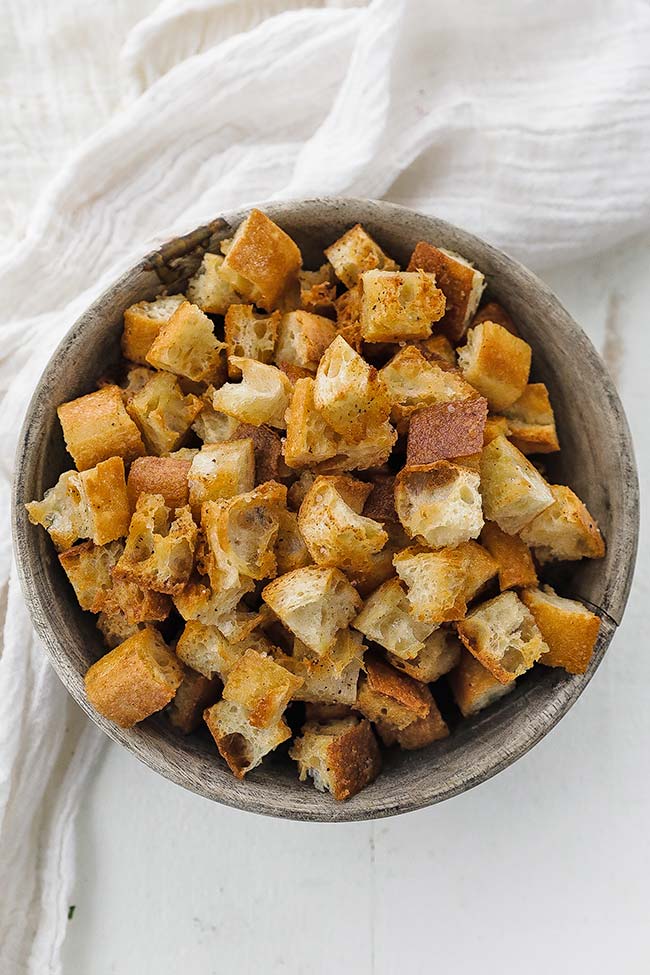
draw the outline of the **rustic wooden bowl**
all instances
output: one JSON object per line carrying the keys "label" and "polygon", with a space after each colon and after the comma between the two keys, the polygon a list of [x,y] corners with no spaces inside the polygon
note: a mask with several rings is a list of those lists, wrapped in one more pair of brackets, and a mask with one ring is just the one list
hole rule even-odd
{"label": "rustic wooden bowl", "polygon": [[518,682],[515,692],[472,719],[460,723],[448,739],[416,752],[389,751],[381,777],[356,797],[341,804],[297,779],[294,765],[284,753],[271,756],[241,783],[226,768],[206,732],[181,739],[160,714],[131,730],[123,730],[104,719],[87,704],[82,678],[89,665],[104,651],[92,617],[80,610],[45,532],[29,524],[22,503],[40,497],[70,465],[55,411],[60,403],[92,390],[99,375],[118,357],[123,310],[136,300],[153,298],[161,289],[182,290],[187,276],[196,269],[204,253],[232,234],[245,212],[230,213],[187,236],[173,240],[145,258],[119,280],[81,316],[62,341],[41,378],[28,409],[18,447],[14,492],[13,534],[24,593],[36,629],[63,683],[92,720],[112,739],[124,745],[147,765],[179,784],[213,800],[253,812],[301,820],[334,821],[372,819],[417,809],[461,793],[505,768],[535,745],[570,708],[593,676],[621,620],[633,574],[638,534],[638,483],[630,435],[621,402],[601,360],[588,339],[543,282],[511,258],[468,233],[442,221],[385,203],[348,198],[267,204],[263,209],[299,243],[308,267],[320,266],[323,248],[356,222],[361,222],[389,253],[405,265],[416,241],[424,239],[464,254],[486,274],[490,293],[505,305],[534,349],[534,377],[547,383],[555,409],[562,446],[560,456],[548,458],[551,478],[572,485],[597,519],[608,545],[604,561],[575,563],[563,581],[562,594],[581,598],[601,616],[602,627],[590,669],[583,677],[568,676],[563,671],[537,667]]}

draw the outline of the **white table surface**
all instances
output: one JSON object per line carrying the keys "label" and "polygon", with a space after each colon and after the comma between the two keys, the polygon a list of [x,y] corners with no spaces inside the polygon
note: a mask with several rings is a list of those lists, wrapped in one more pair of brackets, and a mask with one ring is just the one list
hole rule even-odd
{"label": "white table surface", "polygon": [[[417,813],[369,824],[319,825],[270,820],[217,806],[160,778],[116,745],[108,742],[85,795],[78,823],[78,875],[64,952],[65,975],[171,975],[183,970],[199,973],[288,973],[378,975],[443,971],[494,973],[647,973],[650,969],[650,783],[648,776],[650,653],[646,632],[650,594],[647,526],[643,524],[636,580],[625,618],[600,669],[580,701],[549,736],[518,763],[470,793]],[[642,485],[650,475],[649,394],[650,235],[593,261],[566,266],[543,275],[604,354],[623,397],[634,436]]]}

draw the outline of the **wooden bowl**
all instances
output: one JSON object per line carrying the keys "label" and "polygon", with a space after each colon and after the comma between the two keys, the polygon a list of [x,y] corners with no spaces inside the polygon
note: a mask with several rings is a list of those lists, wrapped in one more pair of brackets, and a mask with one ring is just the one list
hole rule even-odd
{"label": "wooden bowl", "polygon": [[184,738],[177,736],[161,714],[125,731],[96,714],[85,698],[83,677],[89,665],[105,651],[91,615],[81,612],[45,531],[29,525],[23,503],[41,496],[72,463],[66,452],[55,409],[61,403],[92,390],[99,375],[118,357],[123,309],[137,300],[153,298],[164,287],[179,292],[208,250],[233,233],[246,211],[233,212],[186,236],[169,242],[127,272],[81,316],[60,344],[39,381],[26,416],[18,447],[13,505],[13,534],[24,593],[35,627],[63,683],[81,707],[108,736],[131,750],[144,763],[182,786],[221,803],[259,813],[301,820],[336,821],[378,818],[417,809],[461,793],[497,773],[528,751],[557,723],[583,691],[601,661],[623,614],[633,573],[638,535],[638,483],[630,435],[621,402],[602,362],[591,343],[543,282],[515,261],[483,241],[447,223],[387,203],[345,198],[267,204],[263,209],[300,244],[307,268],[322,264],[322,249],[358,221],[404,266],[416,242],[424,239],[461,253],[479,267],[487,277],[490,295],[502,302],[520,326],[524,338],[532,345],[534,377],[547,383],[556,414],[562,450],[548,461],[550,479],[572,485],[597,519],[608,546],[605,560],[574,563],[562,583],[561,594],[580,598],[600,615],[603,624],[590,668],[584,676],[569,676],[560,670],[537,667],[518,682],[514,693],[473,718],[460,723],[448,739],[416,752],[387,751],[382,776],[352,800],[340,803],[299,781],[286,752],[272,755],[242,783],[230,774],[206,731]]}

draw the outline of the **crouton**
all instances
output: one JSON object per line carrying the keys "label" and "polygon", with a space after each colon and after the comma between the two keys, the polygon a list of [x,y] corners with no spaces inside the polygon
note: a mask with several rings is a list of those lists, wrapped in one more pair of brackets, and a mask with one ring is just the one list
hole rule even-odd
{"label": "crouton", "polygon": [[358,680],[365,650],[361,634],[348,628],[339,630],[334,645],[325,656],[319,658],[297,638],[294,639],[293,654],[289,656],[276,657],[289,671],[302,679],[302,684],[293,694],[294,700],[352,706],[356,702]]}
{"label": "crouton", "polygon": [[233,304],[227,310],[225,316],[224,330],[228,359],[228,373],[231,378],[238,378],[241,372],[231,361],[231,357],[240,357],[252,359],[271,365],[273,360],[281,313],[275,312],[270,315],[261,315],[255,312],[253,305]]}
{"label": "crouton", "polygon": [[398,271],[398,265],[389,257],[385,253],[360,224],[357,224],[331,245],[325,249],[325,255],[331,264],[336,275],[347,288],[354,288],[364,272],[377,269],[389,271]]}
{"label": "crouton", "polygon": [[355,512],[337,490],[333,478],[318,477],[304,499],[299,512],[298,521],[300,532],[314,561],[320,565],[334,565],[346,570],[353,570],[382,548],[388,539],[387,533],[378,523]]}
{"label": "crouton", "polygon": [[346,569],[346,574],[364,600],[383,583],[394,576],[393,558],[400,546],[392,542],[389,537],[388,543],[378,552],[372,554],[362,561],[358,561],[353,568]]}
{"label": "crouton", "polygon": [[449,736],[449,729],[434,701],[432,701],[430,713],[424,718],[418,718],[402,730],[395,729],[386,721],[380,722],[377,726],[378,733],[384,744],[389,747],[397,743],[402,750],[417,750]]}
{"label": "crouton", "polygon": [[192,429],[204,443],[212,443],[225,442],[231,438],[240,425],[238,420],[214,409],[212,402],[215,390],[213,386],[209,386],[200,398],[202,408],[192,425]]}
{"label": "crouton", "polygon": [[122,336],[122,353],[126,359],[143,365],[147,364],[147,355],[162,326],[168,321],[177,309],[187,299],[181,294],[158,298],[150,302],[146,301],[138,302],[128,307],[124,313],[124,328]]}
{"label": "crouton", "polygon": [[498,564],[499,584],[502,591],[513,588],[537,586],[537,576],[533,560],[530,551],[527,546],[518,536],[505,534],[495,522],[486,522],[481,534],[481,542],[487,549]]}
{"label": "crouton", "polygon": [[225,259],[221,254],[205,253],[199,269],[189,281],[186,289],[188,299],[206,313],[224,315],[230,305],[241,301],[241,297],[221,270]]}
{"label": "crouton", "polygon": [[155,374],[137,394],[133,397],[128,405],[128,412],[141,431],[148,453],[158,455],[167,454],[177,450],[188,435],[191,425],[202,410],[202,400],[191,394],[185,396],[174,376],[167,372],[161,372]]}
{"label": "crouton", "polygon": [[487,414],[487,401],[482,397],[478,396],[472,399],[443,403],[427,407],[413,414],[410,421],[408,433],[406,467],[410,470],[421,469],[444,459],[460,458],[478,453],[482,450],[484,430]]}
{"label": "crouton", "polygon": [[338,451],[337,455],[322,462],[319,468],[324,474],[337,471],[366,470],[383,466],[390,456],[397,439],[397,432],[387,420],[373,425],[368,428],[363,439],[357,442],[343,438],[338,439]]}
{"label": "crouton", "polygon": [[183,676],[183,667],[169,649],[158,631],[149,626],[139,631],[94,663],[86,673],[84,682],[88,699],[97,712],[124,728],[129,728],[167,705],[174,696]]}
{"label": "crouton", "polygon": [[456,703],[463,716],[468,717],[488,707],[515,689],[515,681],[503,684],[487,669],[478,661],[474,655],[463,648],[458,665],[451,672],[448,676],[449,683]]}
{"label": "crouton", "polygon": [[474,317],[471,324],[473,328],[485,321],[495,322],[517,337],[519,333],[511,317],[502,305],[494,301],[490,301],[480,308]]}
{"label": "crouton", "polygon": [[131,464],[127,481],[127,493],[131,510],[135,509],[138,497],[142,494],[160,494],[169,508],[184,507],[188,502],[188,474],[192,461],[165,457],[140,457]]}
{"label": "crouton", "polygon": [[549,453],[560,449],[553,411],[546,386],[542,383],[532,383],[527,385],[520,398],[503,411],[509,428],[509,439],[525,454]]}
{"label": "crouton", "polygon": [[360,441],[372,428],[388,419],[391,407],[387,392],[375,369],[369,365],[341,336],[337,336],[324,353],[318,365],[314,389],[314,400],[316,408],[321,411],[327,422],[337,433],[356,442]]}
{"label": "crouton", "polygon": [[424,641],[435,630],[435,625],[417,620],[411,612],[406,592],[397,578],[392,578],[384,583],[366,599],[360,612],[352,623],[353,627],[363,633],[366,637],[402,659],[414,659],[424,648]]}
{"label": "crouton", "polygon": [[465,576],[464,597],[466,602],[470,603],[477,595],[483,591],[488,583],[498,575],[498,564],[488,551],[481,545],[474,541],[468,541],[457,546],[456,551],[459,557],[465,558]]}
{"label": "crouton", "polygon": [[533,616],[548,650],[540,657],[539,662],[549,667],[561,667],[571,674],[583,674],[587,670],[593,654],[600,627],[600,618],[577,601],[558,596],[550,586],[544,586],[543,590],[535,589],[524,589],[520,597]]}
{"label": "crouton", "polygon": [[406,468],[397,475],[395,486],[395,505],[401,523],[411,538],[423,538],[432,547],[452,546],[478,536],[483,525],[482,504],[479,489],[480,478],[477,473],[459,465],[443,460],[433,465],[427,471],[410,471]]}
{"label": "crouton", "polygon": [[433,700],[430,690],[426,685],[396,670],[378,657],[374,655],[367,657],[365,665],[366,674],[360,678],[358,695],[355,708],[376,725],[379,731],[382,725],[395,730],[402,731],[416,720],[428,717],[432,708]]}
{"label": "crouton", "polygon": [[296,277],[302,263],[300,250],[291,238],[267,216],[257,209],[253,209],[239,227],[229,247],[224,261],[219,271],[245,299],[269,312],[277,308],[284,293]]}
{"label": "crouton", "polygon": [[230,616],[242,598],[254,589],[254,583],[252,579],[244,577],[239,577],[234,585],[213,590],[207,577],[203,575],[191,578],[183,590],[174,596],[174,605],[184,620],[189,621],[193,620],[208,625],[217,626]]}
{"label": "crouton", "polygon": [[112,571],[124,548],[118,541],[99,546],[87,541],[74,546],[59,554],[59,560],[75,592],[79,605],[83,610],[98,613],[104,608],[106,593],[112,586]]}
{"label": "crouton", "polygon": [[112,457],[121,457],[127,463],[146,452],[137,427],[125,409],[119,386],[107,385],[95,392],[65,403],[58,407],[57,412],[62,428],[67,449],[79,471],[87,470]]}
{"label": "crouton", "polygon": [[485,286],[485,276],[459,255],[444,249],[435,247],[425,242],[418,242],[408,264],[408,271],[420,270],[434,274],[436,283],[446,298],[445,314],[440,320],[439,327],[449,338],[456,342],[463,337],[471,320],[475,313]]}
{"label": "crouton", "polygon": [[118,609],[111,612],[103,611],[99,613],[95,625],[102,635],[106,647],[111,651],[145,626],[141,623],[130,623],[124,612]]}
{"label": "crouton", "polygon": [[298,275],[300,294],[300,307],[308,312],[329,317],[335,317],[336,286],[334,282],[331,264],[325,264],[317,271],[301,270]]}
{"label": "crouton", "polygon": [[217,626],[203,624],[197,620],[188,620],[177,642],[176,654],[186,665],[210,680],[217,676],[224,682],[233,668],[250,646],[263,652],[269,652],[272,646],[256,633],[249,634],[249,639],[238,643],[224,636]]}
{"label": "crouton", "polygon": [[114,570],[115,577],[131,581],[144,588],[173,595],[179,594],[188,582],[193,567],[198,531],[188,507],[176,509],[173,517],[162,496],[144,494],[139,497],[131,522],[124,551]]}
{"label": "crouton", "polygon": [[237,384],[227,383],[215,391],[213,398],[213,408],[235,418],[242,423],[249,423],[255,426],[265,424],[282,429],[286,428],[285,413],[289,405],[292,392],[292,387],[287,377],[276,367],[245,358],[231,357],[230,363],[240,369],[243,377],[242,382]]}
{"label": "crouton", "polygon": [[399,577],[407,586],[407,598],[411,613],[418,621],[437,626],[442,623],[461,619],[466,613],[465,584],[466,558],[464,553],[452,548],[444,548],[434,552],[414,545],[398,553],[392,560]]}
{"label": "crouton", "polygon": [[545,509],[521,528],[521,537],[525,543],[534,549],[535,555],[542,564],[551,561],[572,561],[584,558],[603,558],[605,553],[605,545],[596,522],[584,504],[570,488],[562,485],[550,485],[550,491],[553,503]]}
{"label": "crouton", "polygon": [[456,353],[448,338],[444,335],[440,334],[435,334],[426,339],[413,341],[413,346],[429,361],[436,362],[444,368],[449,367],[453,369],[456,367]]}
{"label": "crouton", "polygon": [[104,575],[104,580],[107,584],[98,608],[109,617],[123,617],[128,624],[132,625],[149,622],[160,622],[167,618],[171,610],[170,596],[139,585],[115,574],[114,569],[124,550],[124,544],[120,542],[115,544],[110,556],[111,568],[111,580],[109,585]]}
{"label": "crouton", "polygon": [[411,415],[429,405],[476,398],[476,390],[466,382],[457,371],[444,369],[436,362],[427,360],[421,352],[410,344],[402,349],[378,372],[387,390],[392,405],[391,418],[400,433],[406,433]]}
{"label": "crouton", "polygon": [[548,649],[531,613],[514,592],[508,591],[476,607],[466,618],[455,625],[461,640],[467,648],[501,683],[506,684],[527,671]]}
{"label": "crouton", "polygon": [[287,495],[289,508],[293,511],[297,512],[308,491],[313,484],[318,475],[308,470],[304,470],[300,475],[289,487]]}
{"label": "crouton", "polygon": [[279,526],[274,549],[278,574],[282,575],[299,568],[309,565],[313,561],[299,528],[298,517],[295,512],[280,507],[278,511]]}
{"label": "crouton", "polygon": [[202,504],[207,501],[233,497],[253,490],[255,481],[255,459],[252,439],[243,439],[221,443],[205,445],[193,459],[187,478],[189,489],[189,502],[195,517],[199,518]]}
{"label": "crouton", "polygon": [[196,382],[219,383],[224,381],[226,364],[224,353],[226,346],[216,338],[211,320],[195,305],[187,301],[180,305],[168,321],[162,326],[147,355],[147,361],[156,368],[167,371]]}
{"label": "crouton", "polygon": [[487,398],[490,408],[495,411],[502,411],[513,404],[523,393],[527,385],[530,371],[532,352],[530,345],[509,332],[500,325],[492,322],[483,322],[468,332],[467,344],[458,350],[458,363],[465,379]]}
{"label": "crouton", "polygon": [[508,437],[510,430],[509,423],[505,416],[499,415],[489,414],[486,420],[484,431],[484,438],[483,440],[484,446],[491,442],[499,436],[503,436]]}
{"label": "crouton", "polygon": [[221,681],[217,678],[209,679],[193,670],[186,670],[174,697],[167,710],[167,715],[172,726],[180,733],[184,735],[190,734],[197,730],[201,725],[204,710],[214,704],[218,699],[221,687]]}
{"label": "crouton", "polygon": [[369,723],[354,716],[325,722],[308,722],[303,726],[300,737],[296,738],[289,752],[298,765],[300,782],[311,777],[316,790],[330,792],[336,800],[345,800],[355,795],[376,778],[381,769],[381,756],[379,748]]}
{"label": "crouton", "polygon": [[422,271],[406,272],[373,270],[362,273],[361,313],[360,318],[362,338],[367,342],[398,342],[410,339],[422,339],[430,336],[433,324],[441,319],[445,310],[445,299],[441,290],[437,288],[435,276]]}
{"label": "crouton", "polygon": [[204,719],[222,757],[227,763],[230,769],[238,779],[243,779],[245,775],[260,764],[265,756],[291,737],[291,731],[282,718],[268,728],[255,728],[250,724],[245,709],[237,703],[223,700],[218,702],[204,712]]}
{"label": "crouton", "polygon": [[306,311],[298,310],[289,312],[283,315],[279,324],[277,343],[275,351],[276,364],[289,364],[307,370],[311,373],[315,372],[322,355],[336,336],[335,326],[330,319]]}
{"label": "crouton", "polygon": [[440,629],[435,631],[425,639],[423,649],[413,658],[406,660],[390,653],[388,655],[388,660],[391,665],[414,679],[427,684],[433,683],[456,666],[460,658],[461,650],[461,645],[455,632],[449,629]]}
{"label": "crouton", "polygon": [[480,471],[481,481],[480,486],[483,503],[483,510],[486,520],[493,521],[507,534],[518,533],[553,503],[554,497],[549,486],[538,472],[522,453],[503,436],[499,436],[485,446],[481,455]]}
{"label": "crouton", "polygon": [[249,424],[239,424],[229,439],[236,440],[250,439],[253,443],[255,463],[255,485],[260,485],[269,480],[276,480],[288,477],[293,473],[285,463],[282,454],[282,441],[278,432],[265,425],[256,426]]}
{"label": "crouton", "polygon": [[282,575],[266,586],[262,592],[262,597],[287,628],[320,657],[329,651],[335,642],[338,631],[350,623],[358,611],[361,601],[356,591],[339,569],[316,566],[307,566]]}
{"label": "crouton", "polygon": [[[343,292],[335,301],[337,332],[342,333],[348,330],[349,334],[344,335],[356,351],[360,352],[361,339],[360,328],[361,300],[361,285],[360,280],[354,287]],[[349,341],[352,335],[356,336],[353,341]]]}
{"label": "crouton", "polygon": [[229,672],[223,691],[223,700],[235,703],[244,709],[251,725],[255,728],[266,728],[277,725],[293,694],[300,687],[302,680],[291,673],[270,658],[248,648]]}
{"label": "crouton", "polygon": [[261,604],[257,610],[249,610],[243,601],[232,613],[229,617],[219,623],[220,632],[232,643],[241,644],[246,648],[252,648],[268,654],[272,652],[273,646],[262,632],[257,628],[268,626],[274,619],[273,615],[266,605]]}
{"label": "crouton", "polygon": [[284,449],[284,460],[290,468],[314,466],[335,456],[338,452],[339,438],[316,407],[314,401],[314,381],[311,377],[297,380],[286,417],[287,433]]}

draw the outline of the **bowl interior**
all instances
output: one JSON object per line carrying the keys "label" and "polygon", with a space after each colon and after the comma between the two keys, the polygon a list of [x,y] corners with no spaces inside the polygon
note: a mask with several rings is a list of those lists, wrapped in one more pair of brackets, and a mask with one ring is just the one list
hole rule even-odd
{"label": "bowl interior", "polygon": [[539,666],[519,681],[515,692],[474,718],[461,722],[448,739],[417,752],[386,751],[384,774],[358,796],[342,804],[297,781],[295,767],[282,749],[240,783],[227,771],[206,731],[180,739],[160,715],[131,730],[121,730],[93,712],[84,697],[83,674],[104,650],[92,616],[81,611],[45,533],[29,525],[22,504],[42,495],[70,465],[55,411],[59,404],[93,389],[97,379],[118,358],[123,309],[134,301],[154,297],[161,289],[180,290],[205,253],[233,231],[245,213],[233,213],[163,247],[127,273],[84,314],[68,333],[42,376],[29,409],[19,443],[14,496],[14,538],[23,586],[35,625],[63,682],[91,718],[113,739],[126,745],[145,763],[180,784],[210,798],[250,811],[293,818],[327,821],[373,818],[418,808],[464,791],[507,766],[543,737],[575,701],[597,667],[622,614],[631,582],[638,531],[638,487],[630,436],[620,401],[601,361],[588,339],[544,284],[522,266],[479,239],[444,222],[385,203],[356,200],[317,200],[268,204],[263,209],[299,243],[307,268],[321,265],[323,248],[356,222],[361,222],[389,253],[405,265],[416,242],[423,239],[463,254],[485,273],[491,294],[510,312],[533,349],[533,378],[547,383],[556,415],[562,451],[548,460],[548,477],[554,482],[571,484],[598,520],[608,545],[604,561],[579,563],[561,572],[560,592],[586,600],[602,617],[602,628],[588,674],[575,677]]}

